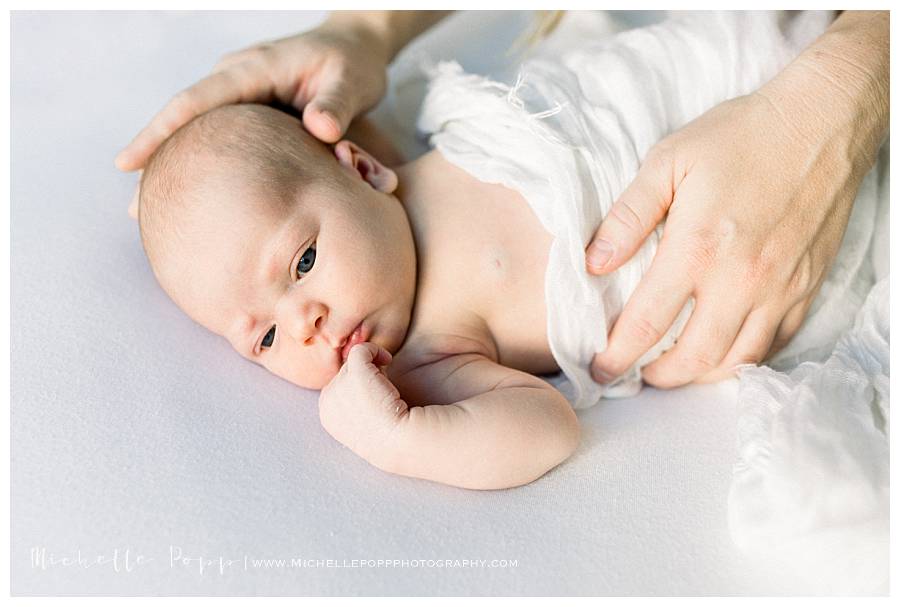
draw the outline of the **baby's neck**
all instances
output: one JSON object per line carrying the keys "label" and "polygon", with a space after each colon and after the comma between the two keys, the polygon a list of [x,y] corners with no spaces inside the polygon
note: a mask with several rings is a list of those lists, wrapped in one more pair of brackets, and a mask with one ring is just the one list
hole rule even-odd
{"label": "baby's neck", "polygon": [[477,181],[470,175],[457,167],[446,162],[435,149],[412,161],[395,168],[398,178],[399,184],[395,194],[406,210],[418,249],[420,243],[424,244],[427,234],[429,212],[429,205],[446,204],[453,200],[472,196],[477,188]]}

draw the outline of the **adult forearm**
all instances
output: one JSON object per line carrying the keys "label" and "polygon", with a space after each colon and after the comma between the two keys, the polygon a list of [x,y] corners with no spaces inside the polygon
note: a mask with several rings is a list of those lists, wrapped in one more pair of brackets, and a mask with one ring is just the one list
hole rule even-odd
{"label": "adult forearm", "polygon": [[843,139],[854,154],[854,163],[863,173],[872,166],[879,146],[889,127],[889,13],[885,11],[846,11],[839,16],[827,31],[805,50],[773,80],[760,90],[787,113],[802,133],[815,137],[827,129],[834,137]]}
{"label": "adult forearm", "polygon": [[451,11],[389,11],[335,11],[329,16],[324,25],[328,27],[363,30],[374,37],[379,43],[381,49],[385,54],[387,62],[391,61],[403,47],[420,34],[448,15]]}
{"label": "adult forearm", "polygon": [[397,474],[431,480],[469,489],[499,489],[519,486],[533,481],[569,457],[578,445],[580,433],[577,417],[564,397],[553,388],[511,387],[491,391],[455,404],[412,407],[392,437],[391,463],[386,469]]}

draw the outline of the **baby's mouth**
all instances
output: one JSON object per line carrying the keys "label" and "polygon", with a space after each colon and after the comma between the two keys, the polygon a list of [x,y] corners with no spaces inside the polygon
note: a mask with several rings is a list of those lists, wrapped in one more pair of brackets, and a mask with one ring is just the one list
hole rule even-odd
{"label": "baby's mouth", "polygon": [[340,352],[342,365],[346,360],[352,347],[358,343],[362,343],[368,339],[368,336],[364,326],[364,322],[360,320],[360,322],[343,342]]}

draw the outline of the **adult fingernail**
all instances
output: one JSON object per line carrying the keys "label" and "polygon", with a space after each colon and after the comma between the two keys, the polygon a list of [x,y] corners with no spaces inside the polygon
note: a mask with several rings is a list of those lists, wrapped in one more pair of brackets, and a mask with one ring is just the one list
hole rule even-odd
{"label": "adult fingernail", "polygon": [[587,264],[595,268],[602,268],[612,257],[614,250],[612,245],[608,242],[604,240],[595,240],[588,249],[587,254]]}
{"label": "adult fingernail", "polygon": [[330,124],[335,131],[340,132],[340,125],[337,119],[334,114],[330,111],[324,109],[320,109],[319,113],[326,122]]}
{"label": "adult fingernail", "polygon": [[607,384],[611,382],[615,377],[615,376],[599,368],[595,367],[592,370],[592,376],[595,382],[602,384]]}

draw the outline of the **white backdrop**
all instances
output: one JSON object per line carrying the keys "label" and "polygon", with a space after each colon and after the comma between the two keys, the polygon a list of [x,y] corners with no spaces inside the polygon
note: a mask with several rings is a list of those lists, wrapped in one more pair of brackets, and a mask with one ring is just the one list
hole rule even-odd
{"label": "white backdrop", "polygon": [[[727,495],[736,451],[734,382],[662,393],[647,389],[636,399],[606,402],[580,414],[584,440],[574,457],[533,484],[504,492],[474,492],[380,473],[333,440],[319,427],[315,393],[298,389],[240,358],[228,345],[184,316],[157,286],[141,249],[136,225],[125,213],[136,177],[118,173],[112,164],[115,154],[172,94],[204,75],[224,52],[314,26],[323,13],[16,13],[11,15],[11,581],[13,594],[350,595],[748,594],[804,591],[765,564],[747,561],[732,547],[727,528]],[[458,55],[465,68],[497,59],[528,14],[456,15],[419,47]],[[243,566],[244,558],[333,559],[339,564],[357,559],[513,559],[517,567],[315,567]],[[215,561],[201,572],[200,562],[171,562],[172,553]],[[218,557],[237,561],[220,573]]]}

